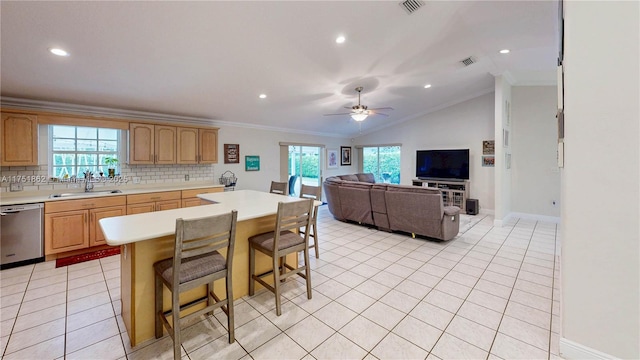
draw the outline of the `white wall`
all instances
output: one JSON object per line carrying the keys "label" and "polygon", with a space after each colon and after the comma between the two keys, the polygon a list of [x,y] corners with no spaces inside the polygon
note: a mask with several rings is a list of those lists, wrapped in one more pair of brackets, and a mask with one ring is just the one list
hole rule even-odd
{"label": "white wall", "polygon": [[490,93],[403,123],[399,125],[383,129],[379,131],[356,138],[355,143],[359,145],[373,145],[380,144],[401,143],[401,184],[411,184],[411,180],[415,178],[416,150],[431,149],[447,149],[468,148],[470,152],[470,197],[479,199],[481,210],[494,210],[494,168],[481,166],[482,148],[482,141],[494,139],[494,94]]}
{"label": "white wall", "polygon": [[[280,142],[296,142],[314,144],[324,144],[329,149],[340,149],[340,146],[350,146],[351,140],[346,138],[342,139],[276,131],[260,129],[239,127],[224,126],[219,129],[219,151],[222,155],[223,143],[240,144],[240,164],[224,164],[223,156],[219,156],[219,161],[215,168],[216,177],[228,170],[234,173],[238,180],[236,189],[249,189],[263,191],[268,191],[271,181],[287,180],[280,177]],[[355,173],[357,169],[357,157],[352,148],[352,166],[340,166],[336,169],[326,169],[326,160],[322,165],[324,178],[333,175]],[[246,155],[260,155],[260,171],[245,171],[244,159]]]}
{"label": "white wall", "polygon": [[[513,140],[510,115],[511,99],[511,85],[505,76],[500,75],[495,77],[495,96],[494,100],[495,114],[494,123],[495,149],[495,182],[494,186],[495,196],[495,215],[494,224],[501,227],[503,222],[506,219],[511,211],[511,168],[507,169],[505,163],[505,154],[512,154]],[[504,130],[509,131],[508,141],[505,141]]]}
{"label": "white wall", "polygon": [[[511,204],[512,212],[558,217],[560,216],[560,175],[557,163],[557,122],[556,118],[557,104],[557,86],[514,86],[512,90],[511,115],[512,123],[512,151],[511,166],[512,172],[511,185],[512,189]],[[557,202],[554,207],[553,201]]]}
{"label": "white wall", "polygon": [[640,3],[607,1],[565,1],[565,165],[562,175],[562,229],[562,330],[560,344],[561,356],[568,358],[588,357],[586,350],[593,349],[619,358],[640,359],[640,231],[639,226],[640,172],[640,101],[640,48]]}

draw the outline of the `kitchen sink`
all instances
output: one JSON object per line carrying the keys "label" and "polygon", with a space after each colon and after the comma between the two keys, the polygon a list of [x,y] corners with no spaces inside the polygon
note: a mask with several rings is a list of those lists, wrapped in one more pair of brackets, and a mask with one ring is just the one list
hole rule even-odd
{"label": "kitchen sink", "polygon": [[86,192],[68,193],[52,194],[48,197],[51,198],[57,198],[70,197],[83,196],[92,195],[109,194],[122,193],[122,191],[120,190],[105,190],[103,191],[94,191]]}

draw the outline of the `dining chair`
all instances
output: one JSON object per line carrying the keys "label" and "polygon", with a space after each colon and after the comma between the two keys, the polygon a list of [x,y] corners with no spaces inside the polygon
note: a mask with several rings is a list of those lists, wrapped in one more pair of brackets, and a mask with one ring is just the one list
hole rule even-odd
{"label": "dining chair", "polygon": [[[191,318],[206,314],[213,315],[213,311],[221,307],[228,317],[228,325],[229,343],[233,343],[235,339],[234,330],[234,316],[232,282],[232,265],[236,231],[237,211],[233,211],[224,214],[194,219],[177,219],[175,232],[174,257],[154,262],[155,278],[155,338],[162,338],[164,326],[173,340],[174,359],[181,359],[181,323]],[[186,304],[180,305],[180,293],[190,290],[206,284],[206,294],[201,297]],[[226,298],[221,300],[214,292],[214,280],[226,279]],[[164,312],[163,295],[163,289],[165,285],[171,293],[171,309]],[[179,312],[205,302],[206,307],[181,317]],[[218,250],[226,248],[226,259]]]}
{"label": "dining chair", "polygon": [[278,194],[287,196],[286,195],[288,194],[287,189],[287,182],[278,182],[272,181],[271,184],[270,189],[270,193]]}
{"label": "dining chair", "polygon": [[[303,235],[299,233],[301,227],[309,228],[313,210],[313,200],[309,199],[305,201],[285,202],[279,202],[277,210],[275,230],[249,237],[249,272],[250,276],[249,283],[249,296],[254,295],[256,281],[275,294],[277,316],[281,316],[281,282],[295,274],[299,275],[306,280],[307,295],[308,299],[312,298],[309,258],[309,236],[308,232]],[[272,258],[272,270],[259,274],[255,273],[255,255],[256,250]],[[286,255],[304,251],[304,265],[296,268],[286,263]],[[273,275],[273,286],[261,278]]]}
{"label": "dining chair", "polygon": [[[309,248],[314,248],[316,258],[319,258],[319,253],[317,231],[317,224],[318,206],[314,206],[310,227],[310,232],[309,236],[313,238],[313,245],[310,245]],[[321,201],[322,191],[322,186],[313,186],[301,184],[300,198],[307,198],[319,201]],[[307,228],[301,229],[301,234],[304,234],[307,230]]]}

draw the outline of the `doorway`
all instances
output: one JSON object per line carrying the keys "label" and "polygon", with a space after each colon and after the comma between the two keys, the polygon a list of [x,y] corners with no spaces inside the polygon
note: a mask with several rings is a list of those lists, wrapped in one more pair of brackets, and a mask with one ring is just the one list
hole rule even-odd
{"label": "doorway", "polygon": [[288,145],[288,166],[289,192],[291,196],[299,197],[300,188],[302,184],[313,186],[321,186],[322,177],[321,162],[321,147],[313,146]]}

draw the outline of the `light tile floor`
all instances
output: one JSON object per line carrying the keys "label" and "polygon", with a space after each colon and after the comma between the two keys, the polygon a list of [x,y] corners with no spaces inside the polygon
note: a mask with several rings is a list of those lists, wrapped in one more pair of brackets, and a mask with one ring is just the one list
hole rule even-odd
{"label": "light tile floor", "polygon": [[[499,359],[558,359],[559,325],[559,245],[556,224],[516,219],[502,227],[493,227],[493,218],[489,216],[468,217],[477,222],[454,240],[438,242],[383,232],[334,220],[324,205],[319,216],[320,259],[311,258],[313,299],[307,300],[302,278],[289,279],[284,286],[283,314],[276,317],[274,295],[266,292],[236,300],[236,342],[228,345],[225,315],[218,311],[213,317],[199,319],[183,331],[183,359],[341,359],[345,358],[388,359],[452,359],[456,358]],[[3,359],[168,359],[172,357],[172,340],[167,336],[131,348],[120,314],[119,255],[56,269],[54,261],[0,271],[1,289],[0,336]]]}

